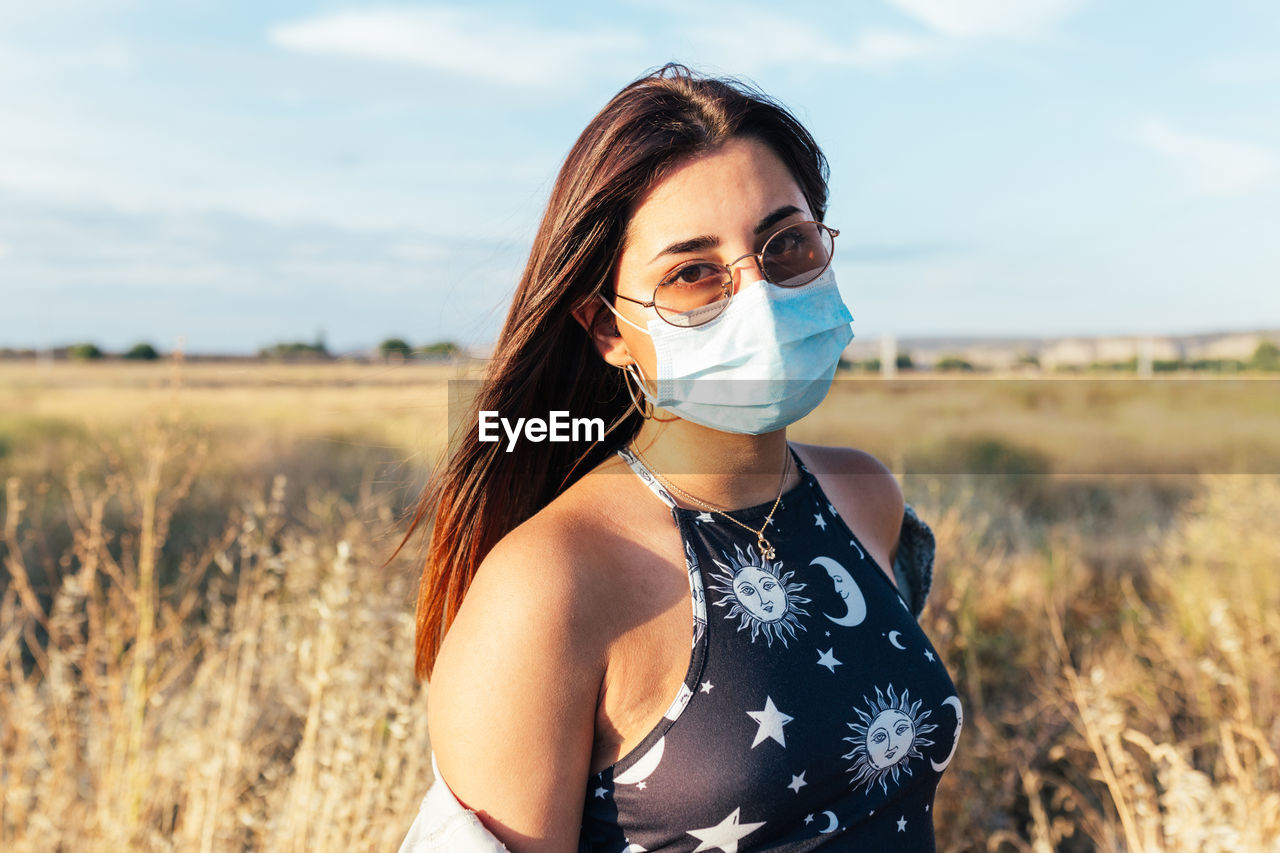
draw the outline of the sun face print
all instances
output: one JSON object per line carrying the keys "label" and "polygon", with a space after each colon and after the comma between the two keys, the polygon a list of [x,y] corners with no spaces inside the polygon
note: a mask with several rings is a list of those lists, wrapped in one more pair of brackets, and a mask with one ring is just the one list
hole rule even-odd
{"label": "sun face print", "polygon": [[798,595],[806,584],[789,582],[795,572],[780,573],[783,564],[765,559],[749,544],[745,555],[740,546],[734,545],[736,558],[722,552],[725,560],[712,559],[723,573],[713,573],[711,589],[723,595],[714,605],[729,608],[726,619],[739,618],[739,632],[750,626],[752,643],[762,634],[769,647],[776,637],[786,646],[788,637],[796,638],[796,628],[805,629],[798,617],[809,615],[800,605],[811,602],[808,598]]}
{"label": "sun face print", "polygon": [[848,724],[855,734],[842,739],[852,744],[852,749],[843,758],[852,759],[853,787],[865,784],[868,794],[878,781],[883,793],[888,793],[888,781],[891,776],[896,786],[900,773],[912,775],[909,759],[925,757],[918,747],[932,746],[934,742],[922,736],[936,729],[937,725],[924,723],[930,712],[919,713],[921,699],[909,705],[909,691],[904,689],[900,697],[896,695],[894,688],[890,683],[886,696],[877,686],[875,700],[863,697],[868,710],[854,709],[860,721]]}

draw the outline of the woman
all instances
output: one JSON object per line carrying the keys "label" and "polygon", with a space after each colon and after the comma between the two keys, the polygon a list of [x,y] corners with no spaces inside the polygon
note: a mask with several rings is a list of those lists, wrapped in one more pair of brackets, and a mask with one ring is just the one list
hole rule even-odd
{"label": "woman", "polygon": [[403,849],[464,849],[468,843],[521,851],[606,850],[933,849],[931,798],[959,734],[962,712],[949,675],[916,622],[931,578],[932,538],[882,464],[858,449],[788,444],[785,429],[822,401],[851,332],[830,264],[837,232],[824,224],[827,163],[810,135],[786,110],[750,88],[669,65],[625,88],[589,123],[562,167],[475,408],[514,422],[559,411],[609,424],[603,440],[576,443],[483,441],[477,429],[464,434],[414,521],[434,521],[418,602],[417,672],[430,680],[429,722],[437,779]]}

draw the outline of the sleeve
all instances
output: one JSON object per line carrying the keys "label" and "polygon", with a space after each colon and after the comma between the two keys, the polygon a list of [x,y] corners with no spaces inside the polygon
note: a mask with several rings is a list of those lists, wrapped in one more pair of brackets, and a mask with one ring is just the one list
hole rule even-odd
{"label": "sleeve", "polygon": [[475,813],[462,806],[442,779],[432,752],[432,766],[435,780],[421,803],[419,811],[399,849],[400,853],[498,853],[509,850],[482,825]]}
{"label": "sleeve", "polygon": [[893,572],[901,594],[913,616],[919,618],[932,585],[935,548],[935,539],[931,528],[917,516],[913,507],[908,502],[905,506],[903,521],[893,567]]}

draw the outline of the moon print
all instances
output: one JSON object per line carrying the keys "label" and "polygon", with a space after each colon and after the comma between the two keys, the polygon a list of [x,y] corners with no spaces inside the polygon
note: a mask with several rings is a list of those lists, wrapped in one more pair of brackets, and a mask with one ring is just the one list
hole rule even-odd
{"label": "moon print", "polygon": [[735,544],[736,559],[723,552],[725,563],[713,558],[713,562],[723,571],[719,574],[712,574],[712,589],[723,595],[714,605],[729,608],[726,619],[739,618],[738,632],[750,626],[752,643],[762,633],[769,647],[776,637],[786,647],[788,638],[796,638],[796,629],[805,630],[798,617],[809,615],[800,605],[811,600],[798,594],[807,584],[790,582],[795,572],[782,573],[782,564],[764,558],[749,544],[745,554],[740,546]]}
{"label": "moon print", "polygon": [[934,770],[940,772],[946,769],[951,762],[954,756],[963,724],[963,711],[958,697],[952,696],[943,701],[943,705],[952,705],[956,714],[957,720],[953,742],[950,752],[944,761],[940,763],[931,760],[931,764]]}
{"label": "moon print", "polygon": [[636,784],[646,779],[654,772],[661,760],[664,750],[665,738],[662,738],[641,758],[625,772],[614,777],[615,784],[624,784],[629,785]]}
{"label": "moon print", "polygon": [[830,614],[822,614],[834,623],[846,627],[852,627],[862,623],[866,617],[867,609],[865,599],[860,589],[847,569],[833,559],[826,557],[817,557],[811,561],[810,565],[819,565],[825,570],[833,582],[836,592],[845,603],[847,611],[843,616],[837,617]]}
{"label": "moon print", "polygon": [[829,818],[829,825],[824,829],[820,830],[820,834],[827,834],[834,831],[838,825],[838,817],[831,811],[825,811],[821,814]]}
{"label": "moon print", "polygon": [[905,689],[899,697],[890,683],[886,695],[876,686],[876,699],[863,698],[868,710],[853,708],[860,721],[848,724],[855,736],[842,739],[852,744],[852,750],[841,757],[855,761],[850,770],[854,775],[852,781],[854,787],[865,784],[867,794],[877,782],[887,795],[889,776],[897,785],[900,773],[912,775],[909,758],[925,758],[919,747],[935,745],[933,741],[922,736],[936,729],[937,725],[924,722],[932,712],[919,713],[922,700],[909,705],[909,691]]}
{"label": "moon print", "polygon": [[888,638],[890,643],[896,648],[900,650],[906,650],[905,646],[901,645],[899,640],[900,632],[895,630],[889,632]]}

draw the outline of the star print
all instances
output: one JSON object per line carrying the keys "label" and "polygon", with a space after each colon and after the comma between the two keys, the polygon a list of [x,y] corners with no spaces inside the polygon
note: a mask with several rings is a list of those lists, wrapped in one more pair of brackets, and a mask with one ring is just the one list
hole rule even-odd
{"label": "star print", "polygon": [[799,789],[807,784],[804,778],[806,771],[803,771],[801,774],[792,776],[791,782],[787,787],[793,790],[794,792],[799,793]]}
{"label": "star print", "polygon": [[713,522],[714,520],[712,516],[707,512],[701,512],[696,518],[697,521],[702,522]]}
{"label": "star print", "polygon": [[925,649],[924,655],[930,662],[934,662],[934,657],[931,651]]}
{"label": "star print", "polygon": [[607,789],[602,787],[598,787],[594,792],[595,798],[604,798],[608,793]]}
{"label": "star print", "polygon": [[929,811],[929,806],[927,803],[924,810]]}
{"label": "star print", "polygon": [[834,657],[833,648],[821,653],[818,661],[818,665],[825,666],[833,673],[836,666],[844,664]]}
{"label": "star print", "polygon": [[905,817],[901,817],[897,822],[897,828],[898,832],[905,832],[906,823]]}
{"label": "star print", "polygon": [[752,744],[753,749],[767,738],[773,739],[785,748],[785,738],[783,727],[794,719],[778,710],[770,697],[766,697],[766,706],[760,711],[747,711],[748,715],[757,722],[759,727]]}
{"label": "star print", "polygon": [[739,823],[740,807],[732,812],[716,826],[692,830],[686,832],[702,842],[694,849],[694,853],[716,849],[720,849],[724,853],[738,853],[739,840],[764,825],[765,822],[749,823]]}
{"label": "star print", "polygon": [[715,685],[708,681],[701,684],[700,692],[709,694]]}
{"label": "star print", "polygon": [[825,530],[826,524],[825,520],[820,512],[815,515],[815,525],[821,529]]}
{"label": "star print", "polygon": [[771,517],[770,517],[766,519],[765,526],[769,526],[773,525],[774,521],[775,520]]}
{"label": "star print", "polygon": [[804,822],[806,824],[811,824],[814,818],[814,815],[810,814],[805,817]]}
{"label": "star print", "polygon": [[831,632],[828,631],[824,632],[826,637],[830,638],[830,633]]}
{"label": "star print", "polygon": [[838,515],[833,505],[828,504],[828,509],[830,513],[834,517]]}
{"label": "star print", "polygon": [[637,784],[637,788],[641,790],[643,790],[647,788],[647,783],[643,781],[642,781]]}

